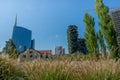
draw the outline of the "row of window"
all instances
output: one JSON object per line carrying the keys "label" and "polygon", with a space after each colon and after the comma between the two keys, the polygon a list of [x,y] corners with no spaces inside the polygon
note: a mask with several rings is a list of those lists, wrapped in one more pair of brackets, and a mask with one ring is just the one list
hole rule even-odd
{"label": "row of window", "polygon": [[[30,54],[30,58],[33,58],[35,56],[31,55]],[[48,58],[48,55],[46,53],[45,58]],[[23,55],[23,58],[26,58],[26,55]],[[40,55],[40,58],[43,58],[43,55]],[[36,54],[35,58],[39,57],[37,56]]]}

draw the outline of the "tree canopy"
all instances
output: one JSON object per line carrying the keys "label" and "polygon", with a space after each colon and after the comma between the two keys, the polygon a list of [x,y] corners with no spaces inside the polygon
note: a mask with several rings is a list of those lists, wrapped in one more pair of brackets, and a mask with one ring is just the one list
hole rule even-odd
{"label": "tree canopy", "polygon": [[14,44],[12,40],[13,39],[8,39],[10,40],[6,41],[5,47],[2,49],[2,53],[8,54],[10,57],[16,57],[17,54],[15,45]]}
{"label": "tree canopy", "polygon": [[89,53],[93,53],[93,55],[98,56],[98,47],[97,40],[95,32],[94,25],[95,25],[94,18],[87,13],[86,12],[84,16],[85,30],[86,28],[85,34],[86,46]]}
{"label": "tree canopy", "polygon": [[118,57],[118,51],[117,36],[115,30],[113,26],[112,20],[109,14],[109,8],[108,7],[104,5],[103,0],[95,0],[95,10],[98,16],[99,20],[100,20],[98,24],[99,24],[101,30],[107,43],[107,47],[111,55],[111,57],[115,58]]}

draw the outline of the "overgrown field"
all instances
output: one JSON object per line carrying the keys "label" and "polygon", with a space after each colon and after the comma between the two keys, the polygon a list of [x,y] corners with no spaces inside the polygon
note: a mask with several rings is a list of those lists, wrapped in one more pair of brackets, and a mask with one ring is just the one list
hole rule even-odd
{"label": "overgrown field", "polygon": [[0,55],[0,80],[120,80],[120,62],[119,60],[117,61],[110,59],[101,59],[97,60],[91,59],[87,60],[87,59],[84,60],[80,59],[82,60],[67,59],[67,56],[65,60],[64,59],[58,60],[60,59],[52,60],[44,60],[28,62],[21,62],[21,63],[14,59],[4,58],[3,59]]}

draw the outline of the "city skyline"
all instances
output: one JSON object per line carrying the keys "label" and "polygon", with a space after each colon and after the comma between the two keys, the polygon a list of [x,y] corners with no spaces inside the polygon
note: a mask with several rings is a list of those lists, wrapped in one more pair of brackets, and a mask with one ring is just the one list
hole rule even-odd
{"label": "city skyline", "polygon": [[[37,50],[42,50],[49,49],[53,50],[54,48],[54,46],[60,46],[58,45],[65,47],[67,52],[67,36],[66,32],[68,25],[77,25],[78,27],[80,37],[83,37],[85,29],[83,21],[84,14],[85,12],[89,12],[95,19],[96,23],[96,27],[95,25],[96,31],[100,28],[97,25],[98,18],[93,10],[94,8],[94,1],[89,0],[85,1],[81,1],[77,0],[76,1],[64,0],[58,1],[54,0],[50,1],[46,0],[42,1],[44,0],[25,0],[27,1],[19,0],[13,0],[9,1],[5,0],[4,1],[0,1],[1,5],[0,6],[0,38],[0,48],[4,47],[5,43],[8,39],[12,37],[12,32],[14,24],[14,22],[16,14],[18,15],[18,25],[23,26],[28,29],[32,30],[33,34],[32,36],[35,38],[36,42],[36,46],[35,46]],[[106,5],[110,8],[114,8],[119,7],[120,1],[118,0],[114,1],[108,0],[104,0],[105,5]]]}

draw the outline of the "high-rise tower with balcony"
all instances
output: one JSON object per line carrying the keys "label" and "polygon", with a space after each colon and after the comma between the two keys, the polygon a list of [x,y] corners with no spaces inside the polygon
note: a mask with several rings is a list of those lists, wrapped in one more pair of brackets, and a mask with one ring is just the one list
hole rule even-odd
{"label": "high-rise tower with balcony", "polygon": [[110,15],[113,21],[114,26],[115,30],[117,33],[117,39],[119,47],[120,45],[120,8],[118,9],[114,9],[116,10],[111,11]]}

